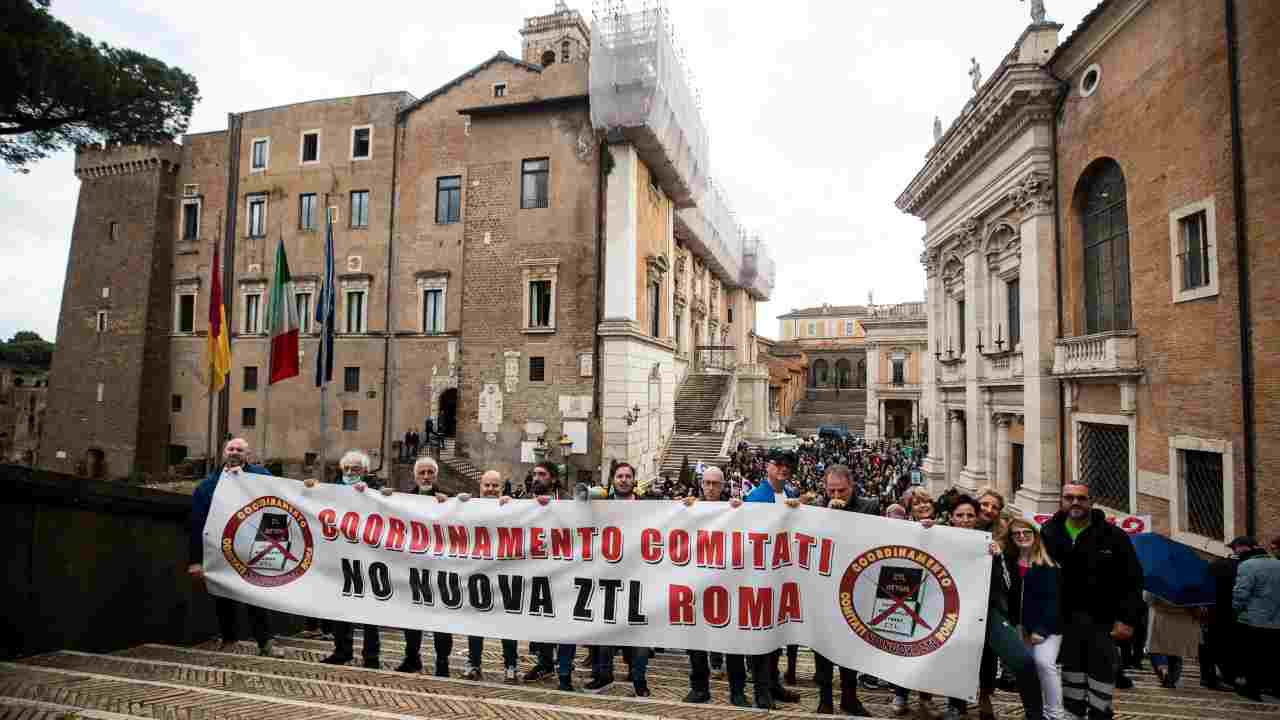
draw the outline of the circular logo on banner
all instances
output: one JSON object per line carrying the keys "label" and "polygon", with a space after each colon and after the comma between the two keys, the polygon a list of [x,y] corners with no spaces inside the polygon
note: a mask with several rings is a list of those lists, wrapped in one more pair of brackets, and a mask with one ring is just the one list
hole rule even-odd
{"label": "circular logo on banner", "polygon": [[959,592],[949,571],[932,555],[913,547],[893,545],[874,548],[860,555],[851,562],[840,581],[838,595],[841,611],[852,631],[875,648],[899,657],[919,657],[936,651],[952,636],[958,624],[960,601]]}
{"label": "circular logo on banner", "polygon": [[310,526],[301,512],[285,500],[272,496],[256,498],[235,512],[224,529],[221,545],[224,556],[233,569],[248,583],[262,587],[277,587],[290,583],[303,575],[312,565],[314,550]]}

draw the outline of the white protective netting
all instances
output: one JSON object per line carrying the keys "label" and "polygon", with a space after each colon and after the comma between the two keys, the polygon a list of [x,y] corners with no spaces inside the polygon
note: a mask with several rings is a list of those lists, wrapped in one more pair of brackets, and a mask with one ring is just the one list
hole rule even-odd
{"label": "white protective netting", "polygon": [[692,237],[685,238],[696,253],[702,255],[714,272],[730,285],[739,285],[742,266],[744,229],[739,225],[722,189],[714,180],[708,180],[705,189],[697,194],[695,207],[678,210],[678,217]]}
{"label": "white protective netting", "polygon": [[590,111],[594,128],[608,131],[640,129],[650,133],[662,149],[666,160],[685,186],[695,193],[705,184],[708,170],[709,140],[689,73],[674,39],[673,30],[664,4],[659,0],[646,0],[632,11],[624,0],[597,0],[593,9],[589,74]]}
{"label": "white protective netting", "polygon": [[776,270],[775,265],[768,251],[768,247],[758,235],[753,235],[746,239],[742,266],[741,285],[751,294],[758,299],[766,300],[771,296],[774,286]]}

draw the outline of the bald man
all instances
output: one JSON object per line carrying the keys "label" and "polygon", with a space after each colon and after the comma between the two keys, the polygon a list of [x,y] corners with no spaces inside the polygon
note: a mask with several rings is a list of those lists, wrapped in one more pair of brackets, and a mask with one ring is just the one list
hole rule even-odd
{"label": "bald man", "polygon": [[[481,668],[485,638],[480,636],[468,636],[468,666],[462,677],[465,679],[479,681],[483,679]],[[505,504],[510,498],[502,497],[503,480],[500,473],[494,469],[484,472],[478,482],[479,490],[478,498],[497,499],[500,504]],[[504,683],[509,684],[517,684],[517,641],[512,639],[501,639],[504,668]],[[463,503],[473,498],[469,493],[459,493],[456,498]]]}

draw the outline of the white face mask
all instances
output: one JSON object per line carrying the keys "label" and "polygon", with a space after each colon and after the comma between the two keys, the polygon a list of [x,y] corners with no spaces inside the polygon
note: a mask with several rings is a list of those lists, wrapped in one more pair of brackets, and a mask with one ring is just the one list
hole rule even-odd
{"label": "white face mask", "polygon": [[357,473],[343,473],[342,478],[342,482],[346,485],[353,485],[363,480],[363,476]]}

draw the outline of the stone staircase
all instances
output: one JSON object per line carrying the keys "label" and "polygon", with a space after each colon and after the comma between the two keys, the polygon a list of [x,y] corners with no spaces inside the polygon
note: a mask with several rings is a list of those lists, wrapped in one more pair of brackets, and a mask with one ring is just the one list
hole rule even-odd
{"label": "stone staircase", "polygon": [[[817,702],[812,652],[801,649],[797,670],[800,701],[771,712],[729,706],[728,685],[723,675],[714,675],[710,683],[712,703],[698,705],[679,702],[688,689],[688,657],[674,649],[655,655],[647,672],[652,697],[635,699],[621,657],[616,662],[619,681],[596,694],[559,692],[554,676],[534,684],[502,685],[501,649],[496,639],[486,641],[480,682],[458,678],[465,666],[466,637],[455,635],[450,678],[393,672],[405,649],[400,630],[383,629],[381,669],[318,664],[333,648],[332,642],[306,635],[276,639],[284,658],[258,658],[255,644],[243,641],[226,653],[214,641],[191,647],[147,644],[108,654],[61,651],[0,663],[0,718],[130,720],[134,718],[315,720],[436,718],[443,720],[582,720],[598,718],[617,720],[724,720],[780,718],[813,718]],[[1181,689],[1162,689],[1149,670],[1129,672],[1136,688],[1116,692],[1117,718],[1217,718],[1225,720],[1272,720],[1280,717],[1280,706],[1243,700],[1234,694],[1204,690],[1197,687],[1198,665],[1188,658]],[[873,717],[890,716],[891,691],[862,689],[858,694]],[[999,720],[1023,718],[1016,694],[997,691],[993,704]],[[520,643],[520,671],[531,668],[527,645]],[[424,666],[434,667],[431,641],[423,646]],[[586,668],[576,670],[575,685],[580,688],[590,679]],[[356,654],[360,658],[361,633],[357,633]],[[585,648],[579,647],[578,664],[585,656]]]}
{"label": "stone staircase", "polygon": [[853,388],[840,389],[838,397],[832,389],[807,390],[805,398],[800,401],[789,423],[792,433],[801,436],[806,436],[816,432],[817,428],[822,425],[845,425],[850,433],[862,434],[865,428],[866,414],[866,390]]}
{"label": "stone staircase", "polygon": [[673,478],[678,477],[686,455],[691,465],[695,465],[699,460],[711,464],[727,463],[727,458],[720,455],[724,434],[711,431],[711,423],[715,418],[716,409],[732,381],[732,376],[727,374],[690,374],[680,388],[675,403],[674,411],[675,421],[672,438],[668,442],[659,473]]}

